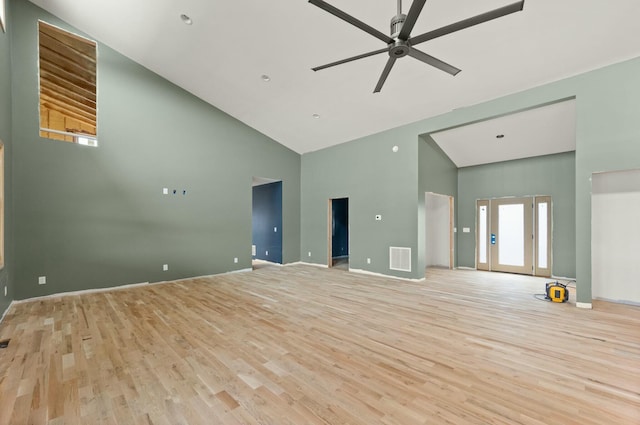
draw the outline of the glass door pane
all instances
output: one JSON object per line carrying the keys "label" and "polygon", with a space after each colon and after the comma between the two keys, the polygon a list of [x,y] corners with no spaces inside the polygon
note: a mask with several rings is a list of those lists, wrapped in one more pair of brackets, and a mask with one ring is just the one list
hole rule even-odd
{"label": "glass door pane", "polygon": [[535,198],[536,210],[536,225],[535,238],[536,242],[535,263],[535,275],[547,277],[551,276],[551,207],[551,197],[547,196],[540,196]]}
{"label": "glass door pane", "polygon": [[477,213],[476,232],[476,268],[479,270],[490,270],[489,232],[490,232],[489,221],[490,217],[489,202],[488,200],[478,200],[476,209]]}
{"label": "glass door pane", "polygon": [[500,205],[498,211],[498,233],[499,237],[498,242],[498,250],[499,264],[511,266],[524,266],[524,204],[514,204],[512,205]]}
{"label": "glass door pane", "polygon": [[[487,213],[488,215],[487,206],[482,205],[479,210],[479,220],[478,241],[483,242],[487,240]],[[478,248],[479,262],[482,263],[487,263],[487,248],[486,243],[480,243]]]}
{"label": "glass door pane", "polygon": [[538,228],[537,248],[539,253],[537,266],[541,268],[548,268],[547,259],[547,251],[548,247],[547,236],[547,211],[548,205],[545,201],[545,203],[539,203],[537,212],[538,220],[537,222]]}
{"label": "glass door pane", "polygon": [[490,201],[490,214],[491,218],[490,237],[491,242],[490,257],[491,270],[524,274],[533,274],[533,252],[533,198],[527,198],[510,198],[494,199]]}

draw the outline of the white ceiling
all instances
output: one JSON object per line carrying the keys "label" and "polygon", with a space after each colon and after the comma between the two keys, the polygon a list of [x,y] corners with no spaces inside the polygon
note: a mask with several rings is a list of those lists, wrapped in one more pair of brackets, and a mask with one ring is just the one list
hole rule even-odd
{"label": "white ceiling", "polygon": [[458,167],[463,167],[572,151],[576,149],[576,132],[575,123],[576,119],[575,100],[570,100],[463,126],[431,134],[431,136],[441,148]]}
{"label": "white ceiling", "polygon": [[[303,0],[82,0],[31,0],[36,4],[169,80],[295,151],[305,153],[351,140],[614,63],[640,56],[640,0],[527,0],[522,11],[421,44],[420,49],[463,70],[455,77],[407,57],[397,61],[381,93],[371,93],[388,58],[385,53],[318,72],[311,71],[312,67],[384,47],[384,43]],[[411,35],[416,35],[509,4],[515,0],[428,0]],[[387,34],[390,19],[396,12],[396,0],[329,0],[330,3]],[[192,17],[193,25],[187,26],[180,20],[180,13]],[[272,78],[267,84],[261,80],[264,73]],[[405,0],[403,10],[407,12],[412,2]]]}

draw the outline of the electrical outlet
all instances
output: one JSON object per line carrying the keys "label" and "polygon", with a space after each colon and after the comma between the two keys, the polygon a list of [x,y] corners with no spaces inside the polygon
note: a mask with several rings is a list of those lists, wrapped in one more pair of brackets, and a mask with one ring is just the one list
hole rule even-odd
{"label": "electrical outlet", "polygon": [[275,229],[273,231],[275,232],[273,233],[277,233],[277,227],[272,228]]}
{"label": "electrical outlet", "polygon": [[371,264],[371,258],[367,258],[367,264]]}
{"label": "electrical outlet", "polygon": [[238,258],[236,257],[234,257],[234,263],[238,263]]}
{"label": "electrical outlet", "polygon": [[7,287],[5,284],[4,289],[4,295],[6,298],[7,294]]}
{"label": "electrical outlet", "polygon": [[39,285],[43,285],[46,284],[46,276],[41,276],[39,277],[38,278],[38,283]]}
{"label": "electrical outlet", "polygon": [[168,264],[163,264],[162,269],[164,271],[168,271],[169,267]]}
{"label": "electrical outlet", "polygon": [[167,188],[163,188],[162,191],[163,194],[166,195],[169,193],[169,189]]}
{"label": "electrical outlet", "polygon": [[268,256],[269,254],[268,250],[265,251],[265,256]]}
{"label": "electrical outlet", "polygon": [[308,257],[311,257],[311,253],[309,250],[308,255]]}

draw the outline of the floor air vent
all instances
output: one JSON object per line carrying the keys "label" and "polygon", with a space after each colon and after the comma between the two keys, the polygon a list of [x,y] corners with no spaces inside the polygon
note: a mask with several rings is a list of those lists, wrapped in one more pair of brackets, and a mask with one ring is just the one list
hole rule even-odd
{"label": "floor air vent", "polygon": [[389,268],[392,270],[396,270],[400,271],[411,272],[411,248],[405,247],[390,247],[389,254],[390,260],[390,264]]}

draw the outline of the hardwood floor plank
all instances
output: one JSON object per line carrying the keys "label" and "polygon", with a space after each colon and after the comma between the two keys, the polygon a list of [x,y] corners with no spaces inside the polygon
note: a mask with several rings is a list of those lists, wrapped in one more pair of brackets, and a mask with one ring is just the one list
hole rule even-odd
{"label": "hardwood floor plank", "polygon": [[439,424],[640,424],[640,308],[595,301],[593,310],[576,309],[574,305],[542,302],[532,296],[544,289],[544,278],[461,270],[428,270],[425,282],[412,282],[300,265],[284,267],[266,267],[250,272],[24,302],[12,305],[0,327],[0,339],[11,338],[10,346],[0,351],[0,424],[141,424],[304,425]]}

